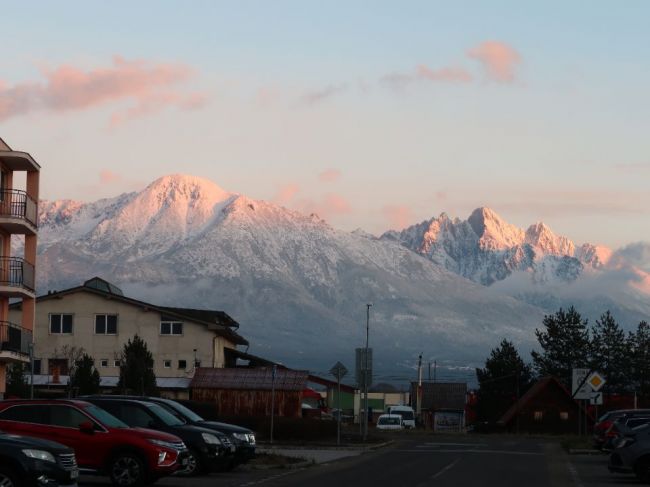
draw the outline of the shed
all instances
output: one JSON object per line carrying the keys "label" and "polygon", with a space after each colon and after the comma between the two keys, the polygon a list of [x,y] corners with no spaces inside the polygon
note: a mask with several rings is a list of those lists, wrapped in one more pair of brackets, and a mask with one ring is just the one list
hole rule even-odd
{"label": "shed", "polygon": [[192,400],[215,404],[217,414],[225,416],[271,416],[272,395],[274,398],[274,414],[278,416],[301,417],[302,394],[306,387],[309,373],[304,371],[276,368],[274,375],[273,368],[240,368],[230,369],[208,368],[198,368],[190,384]]}
{"label": "shed", "polygon": [[499,420],[498,424],[505,427],[508,431],[526,433],[546,433],[557,434],[578,433],[580,417],[592,428],[594,419],[589,412],[575,401],[569,391],[557,378],[548,376],[541,379],[537,382],[514,404],[506,412]]}

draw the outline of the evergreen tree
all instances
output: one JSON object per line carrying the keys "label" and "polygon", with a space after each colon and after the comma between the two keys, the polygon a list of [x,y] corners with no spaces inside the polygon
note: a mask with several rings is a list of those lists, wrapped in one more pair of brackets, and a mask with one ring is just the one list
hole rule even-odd
{"label": "evergreen tree", "polygon": [[485,369],[477,368],[476,373],[480,388],[478,394],[477,414],[480,421],[496,422],[507,410],[530,386],[532,382],[532,375],[530,366],[524,363],[512,342],[504,339],[497,348],[493,349],[485,364]]}
{"label": "evergreen tree", "polygon": [[120,376],[118,384],[118,388],[130,391],[135,394],[157,396],[156,378],[153,369],[154,360],[152,355],[147,346],[146,342],[136,334],[136,335],[125,344],[122,353],[120,372]]}
{"label": "evergreen tree", "polygon": [[81,358],[77,361],[73,371],[70,377],[70,388],[75,391],[77,395],[97,394],[100,389],[100,374],[94,366],[94,360],[88,354],[84,353]]}
{"label": "evergreen tree", "polygon": [[630,344],[626,339],[625,334],[609,311],[607,311],[597,320],[592,330],[591,363],[591,368],[600,372],[607,381],[604,387],[605,392],[624,392],[631,387],[631,353]]}
{"label": "evergreen tree", "polygon": [[6,388],[5,397],[9,398],[13,397],[18,398],[29,398],[30,394],[30,387],[26,379],[25,373],[27,368],[25,364],[19,363],[14,363],[7,366],[6,379]]}
{"label": "evergreen tree", "polygon": [[587,319],[583,320],[580,314],[572,307],[565,311],[561,307],[555,314],[545,316],[543,321],[544,329],[537,329],[535,333],[541,348],[542,352],[532,351],[533,362],[537,373],[541,376],[551,375],[556,377],[567,386],[571,387],[572,369],[577,368],[588,367],[590,362],[590,342]]}
{"label": "evergreen tree", "polygon": [[639,323],[635,332],[631,332],[628,337],[631,359],[631,372],[633,383],[637,393],[645,397],[650,397],[650,326],[645,320]]}

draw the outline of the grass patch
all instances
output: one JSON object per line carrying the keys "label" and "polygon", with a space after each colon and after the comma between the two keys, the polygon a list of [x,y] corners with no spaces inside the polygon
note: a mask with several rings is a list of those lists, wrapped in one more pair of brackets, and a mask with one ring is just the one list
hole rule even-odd
{"label": "grass patch", "polygon": [[560,439],[560,443],[563,448],[567,451],[577,449],[594,449],[593,441],[591,436],[565,436]]}

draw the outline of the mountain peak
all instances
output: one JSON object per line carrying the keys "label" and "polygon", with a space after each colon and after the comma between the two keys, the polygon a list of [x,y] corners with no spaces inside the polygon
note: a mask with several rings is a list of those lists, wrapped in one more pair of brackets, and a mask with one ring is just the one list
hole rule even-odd
{"label": "mountain peak", "polygon": [[564,236],[557,236],[544,222],[537,222],[529,227],[526,231],[525,238],[525,242],[541,249],[545,252],[558,255],[566,255],[573,256],[575,251],[575,247],[574,243]]}
{"label": "mountain peak", "polygon": [[213,182],[207,179],[195,176],[183,174],[172,174],[160,177],[147,186],[142,193],[153,193],[166,198],[170,197],[174,199],[181,197],[188,197],[193,200],[206,198],[210,200],[222,201],[231,195]]}
{"label": "mountain peak", "polygon": [[524,231],[517,227],[508,223],[495,212],[491,209],[487,207],[481,207],[474,210],[468,219],[468,222],[478,237],[481,248],[488,250],[502,250],[522,243],[524,239]]}

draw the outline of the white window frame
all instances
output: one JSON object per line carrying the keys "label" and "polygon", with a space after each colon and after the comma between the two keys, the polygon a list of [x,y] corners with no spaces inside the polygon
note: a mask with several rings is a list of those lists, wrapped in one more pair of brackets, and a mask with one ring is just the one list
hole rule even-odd
{"label": "white window frame", "polygon": [[[161,320],[159,330],[160,336],[184,336],[184,322],[180,321]],[[181,327],[181,333],[174,333],[174,325],[178,325],[179,323]],[[163,325],[168,323],[169,327],[169,333],[163,333]]]}
{"label": "white window frame", "polygon": [[114,359],[113,366],[116,367],[121,367],[121,360],[117,359]]}
{"label": "white window frame", "polygon": [[[51,335],[74,335],[74,313],[48,313],[48,333]],[[63,316],[71,316],[71,332],[63,332]],[[52,316],[60,316],[60,330],[62,331],[56,332],[52,331]]]}
{"label": "white window frame", "polygon": [[[113,336],[117,336],[119,332],[119,319],[118,314],[114,313],[99,313],[94,315],[95,316],[94,325],[94,334],[97,335]],[[115,316],[116,322],[116,328],[115,333],[108,333],[108,316]],[[105,318],[105,324],[104,322],[105,329],[104,333],[97,333],[97,317],[104,316]]]}

